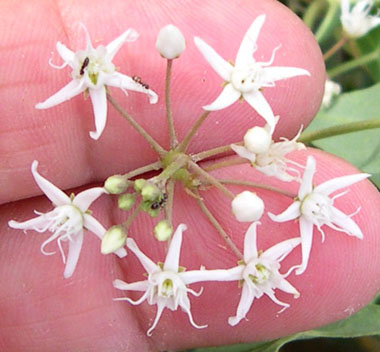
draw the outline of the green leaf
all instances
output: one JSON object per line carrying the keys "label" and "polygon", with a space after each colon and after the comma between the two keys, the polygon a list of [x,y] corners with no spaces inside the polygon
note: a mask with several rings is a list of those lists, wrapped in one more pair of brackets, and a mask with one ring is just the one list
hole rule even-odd
{"label": "green leaf", "polygon": [[[312,145],[343,158],[351,163],[361,170],[372,174],[372,181],[380,188],[380,146],[379,129],[372,129],[349,133],[313,141]],[[306,130],[306,132],[313,131],[333,126],[343,125],[346,123],[371,119],[380,118],[380,83],[369,88],[348,93],[341,95],[328,110],[321,110]]]}

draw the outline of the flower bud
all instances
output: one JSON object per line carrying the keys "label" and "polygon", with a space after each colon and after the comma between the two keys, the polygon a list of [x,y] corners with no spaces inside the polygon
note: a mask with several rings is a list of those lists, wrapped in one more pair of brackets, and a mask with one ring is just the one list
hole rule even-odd
{"label": "flower bud", "polygon": [[248,130],[244,136],[244,146],[251,152],[257,154],[263,153],[267,151],[272,141],[272,136],[267,132],[265,128],[259,127],[256,126]]}
{"label": "flower bud", "polygon": [[160,54],[162,56],[167,59],[174,59],[179,57],[181,53],[185,50],[185,39],[183,35],[179,29],[175,25],[169,24],[161,29],[157,37],[156,44],[156,48]]}
{"label": "flower bud", "polygon": [[142,197],[144,201],[155,201],[159,197],[161,193],[157,186],[151,183],[148,183],[142,188],[141,193]]}
{"label": "flower bud", "polygon": [[127,236],[125,229],[120,225],[115,225],[108,229],[105,235],[102,240],[101,245],[101,253],[104,254],[109,254],[123,247],[125,244]]}
{"label": "flower bud", "polygon": [[256,221],[260,219],[264,211],[264,204],[261,198],[254,193],[249,191],[245,191],[235,196],[232,202],[232,211],[235,216],[236,220],[242,222],[252,222]]}
{"label": "flower bud", "polygon": [[158,241],[167,241],[170,237],[173,231],[172,227],[170,226],[166,220],[160,220],[162,221],[158,222],[154,228],[154,235]]}
{"label": "flower bud", "polygon": [[146,180],[144,179],[139,179],[135,180],[134,184],[134,188],[137,192],[141,192],[142,189],[146,183]]}
{"label": "flower bud", "polygon": [[108,177],[106,181],[105,182],[104,187],[108,193],[113,194],[120,194],[126,191],[128,187],[128,183],[126,178],[124,176],[120,175],[115,175]]}
{"label": "flower bud", "polygon": [[132,208],[135,203],[136,198],[134,194],[133,194],[127,193],[129,194],[124,194],[118,197],[118,207],[122,210],[128,211]]}

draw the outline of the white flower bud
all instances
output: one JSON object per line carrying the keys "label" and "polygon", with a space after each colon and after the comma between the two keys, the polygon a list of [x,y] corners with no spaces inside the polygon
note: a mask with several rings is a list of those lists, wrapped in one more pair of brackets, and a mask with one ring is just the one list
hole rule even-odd
{"label": "white flower bud", "polygon": [[170,226],[166,220],[160,220],[162,221],[158,222],[154,228],[154,235],[158,241],[167,241],[170,237],[173,231],[172,227]]}
{"label": "white flower bud", "polygon": [[147,183],[142,189],[141,192],[142,197],[144,201],[154,201],[159,197],[161,193],[157,186],[151,183]]}
{"label": "white flower bud", "polygon": [[104,186],[108,193],[113,194],[120,194],[126,191],[128,187],[128,183],[126,178],[124,176],[120,175],[115,175],[108,177],[107,180],[106,179]]}
{"label": "white flower bud", "polygon": [[183,35],[179,29],[175,25],[169,24],[161,29],[157,37],[156,44],[156,48],[161,55],[162,56],[167,59],[174,59],[179,57],[181,53],[185,50],[185,39]]}
{"label": "white flower bud", "polygon": [[253,153],[258,154],[263,153],[267,151],[272,141],[272,137],[270,133],[267,132],[265,128],[259,127],[256,126],[248,130],[244,136],[244,145],[246,149]]}
{"label": "white flower bud", "polygon": [[129,194],[124,194],[118,197],[118,207],[122,210],[123,210],[127,211],[131,209],[135,203],[136,199],[135,195],[133,194],[127,193]]}
{"label": "white flower bud", "polygon": [[109,254],[123,247],[125,244],[127,236],[125,229],[121,226],[119,225],[115,225],[108,229],[105,235],[102,240],[101,245],[101,253],[104,254]]}
{"label": "white flower bud", "polygon": [[232,202],[232,211],[237,221],[244,222],[252,222],[256,221],[260,219],[264,211],[264,203],[261,198],[254,193],[249,191],[244,191],[235,197]]}

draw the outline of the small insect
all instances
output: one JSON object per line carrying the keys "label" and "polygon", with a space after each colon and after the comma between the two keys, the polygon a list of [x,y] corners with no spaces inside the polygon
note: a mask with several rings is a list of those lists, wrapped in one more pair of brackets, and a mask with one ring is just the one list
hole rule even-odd
{"label": "small insect", "polygon": [[141,78],[142,77],[137,76],[133,76],[132,78],[135,82],[140,84],[140,85],[146,89],[149,89],[149,85],[143,82]]}
{"label": "small insect", "polygon": [[90,61],[88,57],[87,56],[84,60],[79,72],[81,76],[84,74],[84,69],[88,66],[89,62]]}
{"label": "small insect", "polygon": [[154,210],[155,210],[161,207],[163,207],[167,200],[168,196],[166,193],[163,193],[162,198],[160,200],[153,203],[152,202],[151,209]]}

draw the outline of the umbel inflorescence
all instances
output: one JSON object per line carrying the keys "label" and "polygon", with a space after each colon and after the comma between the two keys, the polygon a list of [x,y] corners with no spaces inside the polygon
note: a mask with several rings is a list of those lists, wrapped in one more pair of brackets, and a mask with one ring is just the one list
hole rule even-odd
{"label": "umbel inflorescence", "polygon": [[[178,142],[171,111],[170,86],[173,60],[177,59],[185,48],[185,40],[180,30],[172,25],[165,26],[158,34],[156,48],[167,63],[165,98],[171,149],[166,150],[149,135],[129,113],[121,108],[111,95],[109,86],[146,94],[151,104],[157,103],[157,94],[138,76],[130,77],[117,71],[112,61],[123,43],[136,40],[139,34],[130,28],[106,46],[93,47],[88,32],[82,24],[86,39],[86,49],[74,52],[58,41],[56,48],[63,61],[61,67],[50,63],[54,68],[70,67],[72,80],[64,87],[45,101],[35,106],[40,109],[50,108],[82,93],[90,95],[95,118],[95,131],[89,133],[92,139],[98,139],[106,126],[107,100],[147,141],[158,154],[158,161],[121,175],[112,175],[105,182],[104,187],[96,187],[68,196],[38,173],[38,161],[32,162],[32,174],[37,184],[53,204],[53,209],[46,213],[37,212],[37,217],[23,222],[9,220],[9,226],[16,229],[52,232],[51,236],[41,244],[41,252],[46,255],[55,254],[46,249],[55,239],[65,264],[64,277],[69,278],[75,271],[83,242],[84,230],[89,230],[101,239],[101,252],[105,254],[114,253],[122,259],[130,250],[138,258],[147,275],[142,281],[127,283],[115,278],[114,287],[120,290],[141,292],[141,297],[134,301],[128,295],[114,300],[125,300],[134,305],[146,302],[157,307],[156,316],[147,333],[151,335],[159,320],[164,309],[177,310],[179,306],[188,316],[190,323],[196,328],[206,328],[208,322],[198,322],[191,313],[190,296],[199,296],[203,289],[196,293],[191,287],[192,283],[211,281],[236,281],[242,291],[235,314],[226,319],[231,326],[235,326],[246,316],[254,300],[266,295],[283,310],[290,306],[276,297],[276,289],[298,297],[302,294],[287,279],[294,269],[299,276],[307,269],[312,243],[314,225],[324,238],[323,227],[328,226],[337,231],[362,239],[364,234],[352,219],[353,214],[347,215],[334,206],[334,200],[345,192],[332,196],[334,192],[367,178],[369,174],[357,174],[339,177],[316,185],[312,183],[317,161],[309,155],[303,166],[286,157],[290,152],[306,148],[297,140],[302,130],[291,140],[284,138],[275,143],[272,136],[279,119],[264,96],[266,89],[274,89],[277,81],[299,76],[311,76],[304,68],[275,66],[277,47],[273,49],[271,57],[266,63],[254,59],[259,35],[265,24],[265,15],[260,15],[254,21],[243,38],[234,63],[225,60],[201,38],[194,37],[195,45],[206,60],[224,81],[223,89],[213,102],[203,107],[204,111],[182,140]],[[274,222],[299,221],[299,237],[287,239],[263,251],[257,249],[256,243],[259,221],[264,212],[264,203],[258,195],[248,190],[235,194],[226,186],[226,182],[215,177],[199,165],[199,161],[228,152],[234,151],[241,162],[246,162],[267,177],[274,177],[284,182],[299,182],[299,190],[292,204],[280,214],[267,213]],[[196,200],[204,214],[237,257],[237,265],[228,269],[212,269],[186,270],[181,266],[180,257],[183,233],[187,228],[185,224],[173,224],[174,190],[176,184],[181,185],[189,196]],[[187,151],[189,143],[210,112],[226,108],[239,100],[244,101],[265,120],[264,127],[250,126],[240,143],[228,145],[191,155]],[[237,221],[249,223],[244,240],[244,249],[242,254],[228,234],[217,221],[200,196],[199,191],[212,186],[231,199],[231,210]],[[158,241],[168,241],[167,253],[162,263],[154,263],[128,234],[129,227],[141,211],[159,219],[151,232]],[[88,208],[103,194],[118,196],[119,209],[128,213],[127,220],[106,230]],[[302,252],[302,263],[296,263],[285,273],[280,272],[281,261],[300,244]],[[287,195],[287,192],[265,185],[254,185]],[[146,179],[140,176],[148,171],[156,171],[156,176]],[[228,164],[214,164],[214,169]],[[236,180],[234,184],[243,184]]]}

